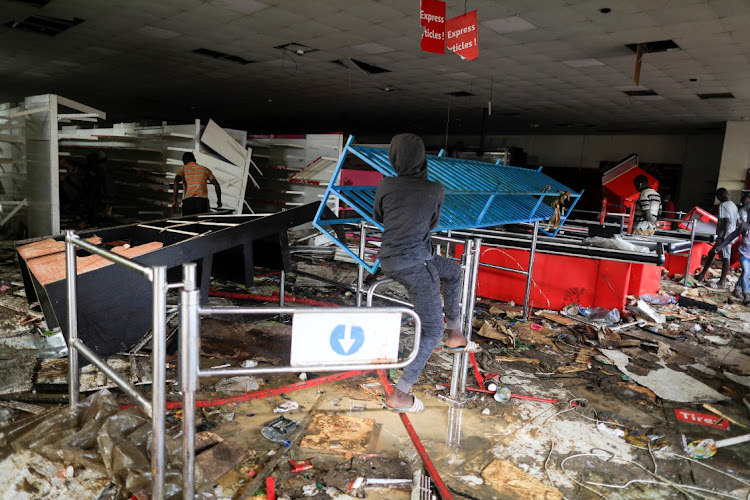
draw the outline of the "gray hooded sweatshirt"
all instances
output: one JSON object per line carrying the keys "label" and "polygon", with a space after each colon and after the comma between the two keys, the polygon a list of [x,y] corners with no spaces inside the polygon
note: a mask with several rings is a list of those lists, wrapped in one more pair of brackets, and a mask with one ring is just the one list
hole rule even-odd
{"label": "gray hooded sweatshirt", "polygon": [[428,180],[424,142],[415,134],[400,134],[393,137],[389,147],[389,157],[391,165],[397,173],[397,177],[384,177],[377,188],[374,204],[374,219],[383,224],[384,228],[379,256],[381,267],[385,273],[408,268],[432,259],[432,246],[429,232],[438,225],[444,196],[444,188],[442,184]]}

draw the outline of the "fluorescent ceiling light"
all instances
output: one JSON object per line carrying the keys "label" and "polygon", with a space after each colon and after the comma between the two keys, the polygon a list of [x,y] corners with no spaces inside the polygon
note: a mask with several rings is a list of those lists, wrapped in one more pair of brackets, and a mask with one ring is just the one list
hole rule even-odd
{"label": "fluorescent ceiling light", "polygon": [[170,39],[181,35],[176,32],[169,30],[164,29],[151,26],[145,26],[135,30],[142,34],[148,35],[155,38],[162,39]]}
{"label": "fluorescent ceiling light", "polygon": [[211,3],[216,6],[223,7],[239,13],[248,15],[269,7],[265,4],[254,0],[213,0]]}
{"label": "fluorescent ceiling light", "polygon": [[537,27],[518,16],[511,17],[486,21],[480,23],[498,33],[505,33],[525,31],[527,30],[536,29]]}
{"label": "fluorescent ceiling light", "polygon": [[604,63],[596,59],[590,58],[588,59],[581,59],[562,61],[562,63],[570,67],[575,68],[589,67],[598,66],[604,65]]}
{"label": "fluorescent ceiling light", "polygon": [[391,52],[395,50],[391,48],[375,42],[371,43],[359,44],[352,47],[356,49],[364,52],[370,54],[378,54]]}

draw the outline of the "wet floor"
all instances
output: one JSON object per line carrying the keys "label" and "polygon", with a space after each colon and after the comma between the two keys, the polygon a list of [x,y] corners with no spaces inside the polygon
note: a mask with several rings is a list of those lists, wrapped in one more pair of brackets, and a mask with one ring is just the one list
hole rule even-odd
{"label": "wet floor", "polygon": [[[485,393],[469,392],[457,402],[446,401],[447,389],[439,384],[449,383],[453,355],[434,354],[414,391],[427,407],[424,414],[408,416],[435,468],[454,498],[506,499],[525,498],[608,498],[619,499],[707,497],[746,498],[750,488],[750,451],[747,446],[723,449],[713,459],[704,462],[685,460],[681,437],[721,436],[710,429],[680,427],[668,418],[671,407],[645,393],[625,392],[616,384],[597,383],[591,374],[614,369],[592,365],[586,373],[550,377],[555,368],[508,362],[501,365],[500,382],[515,394],[557,400],[557,404],[515,398],[501,404]],[[260,399],[197,409],[197,429],[214,433],[247,453],[248,457],[224,471],[216,495],[222,498],[253,498],[252,484],[272,461],[278,464],[272,471],[278,498],[329,498],[349,492],[358,477],[382,480],[412,480],[412,474],[424,466],[399,416],[381,409],[380,398],[384,391],[374,373]],[[204,323],[203,367],[229,363],[234,367],[247,358],[273,365],[288,362],[288,325],[282,321],[266,321],[261,324],[219,323],[209,317]],[[81,473],[45,486],[38,476],[24,498],[33,498],[41,491],[53,492],[46,498],[65,498],[65,492],[85,499],[86,484],[101,491],[103,478]],[[281,415],[305,427],[289,449],[269,440],[261,433],[265,424]],[[409,499],[410,490],[366,487],[367,499]],[[297,374],[260,377],[260,390],[301,382]],[[6,307],[6,336],[13,337],[25,312]],[[310,297],[350,304],[351,295],[309,289]],[[216,390],[216,380],[204,379],[197,399],[231,396]],[[0,464],[0,478],[23,468],[23,454]],[[180,413],[171,410],[169,424],[172,435],[180,433]],[[278,285],[271,280],[261,280],[254,290],[267,294]],[[289,459],[299,463],[311,458],[312,468],[293,473]],[[59,473],[61,465],[45,463],[24,470],[55,470]],[[297,408],[280,414],[273,410],[296,403]],[[401,353],[411,348],[408,327]],[[16,272],[7,270],[0,279],[13,280]],[[5,303],[16,307],[21,296],[13,296]],[[723,359],[738,351],[725,350]],[[217,304],[227,305],[225,300],[211,299]],[[179,399],[179,394],[171,392],[170,400]],[[469,385],[478,386],[470,373]]]}

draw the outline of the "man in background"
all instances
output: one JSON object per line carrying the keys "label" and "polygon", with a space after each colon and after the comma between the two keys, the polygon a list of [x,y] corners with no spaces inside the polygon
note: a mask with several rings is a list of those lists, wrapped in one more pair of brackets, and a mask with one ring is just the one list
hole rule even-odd
{"label": "man in background", "polygon": [[179,207],[177,199],[181,181],[184,181],[185,187],[183,196],[182,211],[183,216],[205,213],[209,212],[210,208],[207,191],[207,185],[209,182],[214,185],[216,192],[218,208],[222,206],[221,197],[221,187],[209,168],[197,164],[194,154],[190,152],[186,152],[183,156],[183,167],[177,172],[174,183],[172,209],[175,213]]}
{"label": "man in background", "polygon": [[[723,289],[726,285],[726,279],[730,266],[730,261],[732,248],[731,244],[721,245],[728,235],[736,230],[739,220],[739,216],[737,205],[729,199],[728,191],[724,188],[718,188],[715,194],[721,203],[719,207],[718,222],[716,231],[717,237],[717,244],[709,252],[706,263],[703,269],[696,277],[696,281],[702,282],[718,251],[719,251],[722,259],[722,272],[717,287]],[[717,249],[721,246],[721,250]]]}
{"label": "man in background", "polygon": [[[661,197],[662,201],[662,212],[663,218],[670,219],[677,219],[675,203],[672,200],[671,192],[664,192]],[[668,225],[670,229],[674,230],[677,229],[678,222],[674,221],[670,221]]]}
{"label": "man in background", "polygon": [[636,203],[634,215],[633,234],[650,236],[655,233],[657,219],[656,218],[661,212],[661,198],[656,190],[650,187],[648,183],[648,178],[644,175],[638,175],[634,180],[634,184],[640,195]]}

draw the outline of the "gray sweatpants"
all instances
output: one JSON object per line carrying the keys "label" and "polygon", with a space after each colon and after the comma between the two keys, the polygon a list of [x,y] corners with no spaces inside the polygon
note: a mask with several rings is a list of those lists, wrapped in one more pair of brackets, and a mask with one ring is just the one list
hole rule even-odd
{"label": "gray sweatpants", "polygon": [[[435,256],[430,260],[412,267],[386,273],[387,276],[392,278],[406,288],[415,311],[419,316],[422,323],[422,337],[417,356],[413,362],[405,368],[402,376],[396,385],[397,389],[406,393],[417,380],[428,360],[441,340],[445,328],[452,329],[460,328],[460,301],[462,268],[457,262],[439,256]],[[440,293],[441,280],[442,280],[447,326],[444,322]]]}

